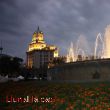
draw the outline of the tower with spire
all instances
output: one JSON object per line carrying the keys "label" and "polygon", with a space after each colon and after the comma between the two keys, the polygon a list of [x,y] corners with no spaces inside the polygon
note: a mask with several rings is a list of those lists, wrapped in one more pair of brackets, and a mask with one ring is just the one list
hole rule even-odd
{"label": "tower with spire", "polygon": [[27,66],[30,68],[34,67],[35,68],[39,68],[43,66],[48,64],[50,60],[54,58],[54,57],[58,57],[58,50],[56,46],[54,45],[49,45],[45,43],[44,36],[43,32],[40,30],[39,26],[38,25],[37,31],[35,31],[32,37],[32,40],[30,44],[29,45],[28,49],[26,53],[27,53]]}
{"label": "tower with spire", "polygon": [[41,32],[38,25],[37,31],[34,32],[32,39],[32,43],[41,42],[41,43],[45,43],[44,40],[44,36],[42,30]]}

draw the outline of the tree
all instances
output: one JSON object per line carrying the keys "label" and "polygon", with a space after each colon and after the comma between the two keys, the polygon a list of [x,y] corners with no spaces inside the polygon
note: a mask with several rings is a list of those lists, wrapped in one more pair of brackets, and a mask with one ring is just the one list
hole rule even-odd
{"label": "tree", "polygon": [[6,75],[7,74],[12,75],[19,72],[20,70],[21,64],[23,61],[23,59],[17,57],[3,56],[1,57],[0,58],[0,74]]}

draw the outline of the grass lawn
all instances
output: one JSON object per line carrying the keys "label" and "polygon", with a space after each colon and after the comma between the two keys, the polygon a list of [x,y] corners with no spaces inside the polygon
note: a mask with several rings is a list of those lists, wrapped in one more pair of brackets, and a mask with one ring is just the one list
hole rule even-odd
{"label": "grass lawn", "polygon": [[[110,110],[110,82],[84,83],[59,83],[44,81],[23,81],[19,82],[15,82],[1,83],[0,86],[0,110]],[[27,97],[27,95],[29,99],[28,102],[22,102],[25,100],[18,100],[19,98],[26,99]],[[11,101],[11,96],[14,99],[12,100]]]}

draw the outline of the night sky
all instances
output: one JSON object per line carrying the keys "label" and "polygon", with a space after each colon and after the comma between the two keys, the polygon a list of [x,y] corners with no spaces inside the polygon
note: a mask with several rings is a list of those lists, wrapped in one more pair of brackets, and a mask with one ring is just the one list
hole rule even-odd
{"label": "night sky", "polygon": [[[0,0],[0,40],[2,40],[2,42],[4,49],[4,53],[7,54],[14,56],[17,56],[25,59],[26,55],[26,53],[25,53],[32,38],[32,34],[37,30],[38,24],[41,30],[43,31],[45,40],[49,44],[54,44],[58,46],[60,50],[60,55],[65,55],[69,46],[72,41],[75,46],[78,39],[80,39],[80,44],[84,46],[89,53],[92,53],[94,46],[96,35],[100,32],[103,34],[105,30],[105,27],[110,24],[110,0]],[[81,36],[80,38],[78,37]]]}

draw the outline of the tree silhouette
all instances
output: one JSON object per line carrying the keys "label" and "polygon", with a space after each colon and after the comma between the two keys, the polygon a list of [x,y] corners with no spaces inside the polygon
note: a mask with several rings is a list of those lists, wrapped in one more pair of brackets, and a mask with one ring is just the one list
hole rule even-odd
{"label": "tree silhouette", "polygon": [[9,74],[13,75],[15,73],[19,72],[20,70],[21,63],[23,62],[23,59],[17,57],[3,56],[1,57],[0,58],[0,74],[7,75],[5,74]]}

